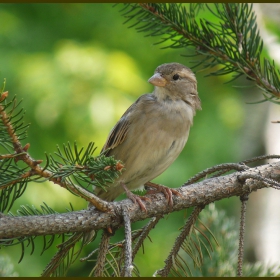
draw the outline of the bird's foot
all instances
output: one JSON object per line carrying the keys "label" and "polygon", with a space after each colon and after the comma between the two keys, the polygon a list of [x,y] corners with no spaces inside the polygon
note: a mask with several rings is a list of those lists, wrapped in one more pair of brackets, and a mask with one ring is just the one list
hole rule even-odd
{"label": "bird's foot", "polygon": [[168,205],[171,207],[173,207],[173,201],[172,194],[182,197],[182,195],[177,191],[171,188],[166,187],[162,185],[153,183],[151,182],[147,182],[144,187],[153,188],[157,190],[149,190],[148,189],[147,194],[152,194],[160,192],[162,192],[165,196],[168,202]]}
{"label": "bird's foot", "polygon": [[141,210],[147,212],[147,210],[143,202],[141,201],[151,201],[150,199],[144,196],[139,196],[134,194],[129,190],[128,189],[124,183],[121,183],[123,188],[124,188],[125,191],[128,198],[132,200],[134,203],[138,203],[139,207],[140,205]]}

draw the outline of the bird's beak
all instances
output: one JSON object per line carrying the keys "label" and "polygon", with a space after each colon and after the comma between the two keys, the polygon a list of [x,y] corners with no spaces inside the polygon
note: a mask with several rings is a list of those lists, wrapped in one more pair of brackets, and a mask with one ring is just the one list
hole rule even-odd
{"label": "bird's beak", "polygon": [[150,83],[154,85],[154,86],[163,87],[166,85],[167,81],[166,79],[162,77],[159,73],[157,73],[153,75],[148,81]]}

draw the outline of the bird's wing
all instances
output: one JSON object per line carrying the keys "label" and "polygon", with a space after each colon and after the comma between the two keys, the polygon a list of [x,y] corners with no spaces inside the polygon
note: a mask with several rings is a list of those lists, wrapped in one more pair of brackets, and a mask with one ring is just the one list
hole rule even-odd
{"label": "bird's wing", "polygon": [[109,152],[109,151],[113,149],[119,145],[125,140],[130,126],[131,114],[133,114],[135,108],[140,100],[145,98],[145,95],[141,95],[136,101],[136,102],[131,105],[122,116],[115,126],[114,126],[109,135],[107,139],[105,144],[102,149],[100,153],[105,152],[106,156]]}
{"label": "bird's wing", "polygon": [[103,152],[107,150],[110,150],[114,148],[120,144],[125,140],[129,126],[129,124],[130,124],[128,119],[126,116],[122,116],[122,117],[118,122],[113,128],[110,133],[104,146],[103,147],[101,152]]}

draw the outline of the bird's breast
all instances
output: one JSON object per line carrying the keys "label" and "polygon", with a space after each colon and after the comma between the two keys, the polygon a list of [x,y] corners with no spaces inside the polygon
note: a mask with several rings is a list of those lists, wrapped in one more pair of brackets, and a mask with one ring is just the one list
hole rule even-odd
{"label": "bird's breast", "polygon": [[173,101],[165,102],[157,102],[148,95],[145,103],[137,102],[138,109],[132,113],[133,117],[130,120],[130,124],[124,141],[110,151],[110,155],[114,155],[115,158],[121,160],[125,166],[125,170],[114,184],[109,189],[107,193],[101,190],[97,194],[102,198],[110,201],[123,192],[120,181],[124,183],[131,190],[140,188],[147,182],[154,179],[162,173],[171,165],[181,152],[187,141],[190,127],[192,124],[193,112],[186,103]]}
{"label": "bird's breast", "polygon": [[137,125],[131,126],[125,141],[118,148],[114,149],[115,158],[121,159],[126,166],[126,170],[123,174],[124,177],[129,178],[129,181],[140,182],[144,183],[155,178],[171,165],[178,156],[184,147],[188,138],[190,127],[192,123],[192,110],[188,110],[187,104],[181,103],[174,103],[169,102],[168,104],[160,104],[157,106],[145,106],[140,116],[136,119]]}

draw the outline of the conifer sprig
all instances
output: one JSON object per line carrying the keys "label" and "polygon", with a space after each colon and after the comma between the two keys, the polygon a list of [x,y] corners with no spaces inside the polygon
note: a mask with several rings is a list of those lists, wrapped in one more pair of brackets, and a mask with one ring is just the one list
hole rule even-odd
{"label": "conifer sprig", "polygon": [[[138,32],[145,32],[149,36],[159,36],[162,38],[156,44],[165,44],[164,49],[165,47],[186,49],[187,47],[194,47],[194,53],[189,55],[190,49],[188,48],[188,54],[182,56],[194,57],[199,56],[199,61],[194,61],[195,65],[192,68],[199,66],[204,69],[209,68],[215,69],[210,75],[220,75],[233,74],[233,80],[245,74],[249,80],[253,80],[262,91],[264,98],[261,102],[268,100],[272,102],[279,103],[280,93],[280,86],[279,71],[275,66],[274,62],[262,57],[263,43],[259,33],[256,21],[256,16],[253,10],[253,4],[246,3],[202,4],[190,4],[188,5],[180,3],[142,3],[136,4],[128,3],[122,10],[123,16],[127,18],[126,22],[135,21],[130,27],[135,27]],[[216,21],[214,22],[200,16],[200,12],[204,7],[216,17]]]}
{"label": "conifer sprig", "polygon": [[106,157],[102,154],[96,157],[92,156],[95,150],[94,143],[90,143],[85,150],[81,147],[80,151],[75,143],[72,149],[70,144],[64,146],[63,153],[58,146],[58,151],[53,155],[46,155],[46,166],[42,167],[43,160],[36,160],[32,158],[28,152],[30,144],[22,145],[22,141],[26,136],[28,126],[23,123],[24,111],[19,108],[15,97],[8,101],[8,92],[4,92],[4,86],[0,96],[0,196],[0,211],[2,212],[10,210],[16,200],[23,194],[27,187],[27,183],[33,181],[39,183],[43,181],[48,180],[62,187],[92,203],[98,210],[105,211],[108,207],[108,203],[96,197],[91,191],[93,185],[103,188],[116,179],[120,174],[124,166],[121,162],[116,160],[112,157]]}

